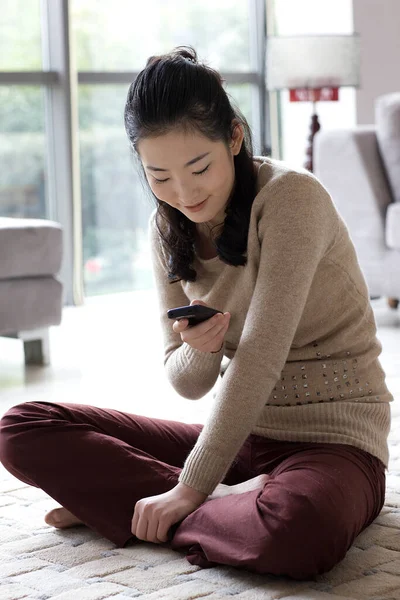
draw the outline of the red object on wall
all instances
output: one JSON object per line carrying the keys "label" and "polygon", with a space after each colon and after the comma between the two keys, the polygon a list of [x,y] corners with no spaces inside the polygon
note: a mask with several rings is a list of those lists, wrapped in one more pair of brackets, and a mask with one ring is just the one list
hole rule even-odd
{"label": "red object on wall", "polygon": [[302,88],[290,89],[290,102],[301,102],[305,101],[309,102],[330,101],[339,101],[339,87],[324,87],[322,88]]}

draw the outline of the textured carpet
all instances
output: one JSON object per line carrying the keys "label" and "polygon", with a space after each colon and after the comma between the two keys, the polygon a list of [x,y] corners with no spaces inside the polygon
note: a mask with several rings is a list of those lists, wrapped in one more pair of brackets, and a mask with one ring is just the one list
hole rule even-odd
{"label": "textured carpet", "polygon": [[140,542],[122,549],[116,549],[114,545],[83,526],[58,531],[43,522],[44,514],[58,504],[41,490],[24,485],[0,466],[0,600],[34,599],[87,600],[139,598],[143,600],[186,600],[195,598],[249,600],[295,599],[300,600],[400,600],[400,415],[394,411],[390,439],[391,457],[387,485],[386,503],[380,515],[372,525],[359,536],[343,561],[330,572],[309,582],[298,582],[285,578],[257,575],[233,568],[223,567],[204,569],[189,565],[183,555],[151,544]]}

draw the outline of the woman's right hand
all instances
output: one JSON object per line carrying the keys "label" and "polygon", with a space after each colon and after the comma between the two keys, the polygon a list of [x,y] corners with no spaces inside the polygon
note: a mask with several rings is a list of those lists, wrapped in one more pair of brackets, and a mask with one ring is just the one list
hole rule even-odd
{"label": "woman's right hand", "polygon": [[[188,327],[188,319],[176,320],[173,324],[173,329],[176,333],[180,333],[182,341],[185,342],[195,349],[204,352],[217,352],[221,349],[224,342],[224,338],[229,326],[231,313],[227,312],[223,314],[219,313],[211,318],[192,327]],[[196,304],[207,306],[205,303],[199,300],[192,300],[191,305]]]}

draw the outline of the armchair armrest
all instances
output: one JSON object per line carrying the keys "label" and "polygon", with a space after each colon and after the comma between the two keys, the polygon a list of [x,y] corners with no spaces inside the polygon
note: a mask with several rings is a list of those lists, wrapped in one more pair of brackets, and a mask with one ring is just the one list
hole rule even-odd
{"label": "armchair armrest", "polygon": [[397,250],[400,250],[400,203],[394,203],[388,206],[386,221],[386,242],[389,248]]}
{"label": "armchair armrest", "polygon": [[385,223],[387,206],[392,203],[390,190],[379,152],[375,127],[368,125],[341,130],[323,130],[316,135],[314,141],[314,172],[331,195],[334,202],[349,229],[358,250],[369,254],[371,246],[374,242],[384,251],[386,247],[385,234]]}

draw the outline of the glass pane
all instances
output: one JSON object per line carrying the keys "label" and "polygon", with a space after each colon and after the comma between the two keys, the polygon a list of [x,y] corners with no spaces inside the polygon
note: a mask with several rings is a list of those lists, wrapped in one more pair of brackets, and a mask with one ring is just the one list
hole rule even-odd
{"label": "glass pane", "polygon": [[87,296],[109,293],[152,288],[152,272],[147,237],[147,224],[153,205],[144,190],[137,174],[130,152],[123,123],[123,115],[128,85],[103,85],[89,86],[81,85],[79,89],[80,145],[82,196],[84,282],[85,292]]}
{"label": "glass pane", "polygon": [[[276,29],[278,35],[348,34],[353,32],[352,0],[301,0],[275,0],[275,9]],[[282,158],[294,166],[302,166],[305,162],[312,111],[312,102],[289,102],[289,91],[285,90],[280,93]],[[356,112],[355,89],[346,87],[339,90],[339,102],[318,102],[316,106],[321,128],[328,129],[353,126],[356,122]]]}
{"label": "glass pane", "polygon": [[245,117],[251,129],[253,144],[253,148],[255,155],[260,154],[261,145],[259,125],[259,91],[256,85],[249,84],[237,84],[233,85],[226,85],[225,88],[234,106],[238,107]]}
{"label": "glass pane", "polygon": [[27,86],[0,86],[0,216],[46,218],[46,187],[47,176],[45,152],[44,95],[42,88]]}
{"label": "glass pane", "polygon": [[7,2],[4,0],[1,4],[0,33],[0,71],[9,70],[13,71],[22,70],[42,70],[41,43],[40,0],[14,0]]}
{"label": "glass pane", "polygon": [[143,68],[149,56],[169,51],[177,45],[192,45],[198,53],[200,59],[210,62],[215,68],[232,71],[250,71],[248,2],[241,0],[193,0],[186,2],[179,0],[148,0],[142,3],[129,0],[114,0],[110,11],[110,0],[72,0],[72,22],[76,45],[77,65],[79,70],[139,70]]}
{"label": "glass pane", "polygon": [[233,105],[238,107],[243,114],[247,120],[251,128],[253,123],[254,123],[253,118],[253,107],[252,103],[253,99],[252,94],[257,92],[256,88],[250,84],[236,84],[234,85],[226,85],[225,89],[229,96],[232,101],[233,99]]}

